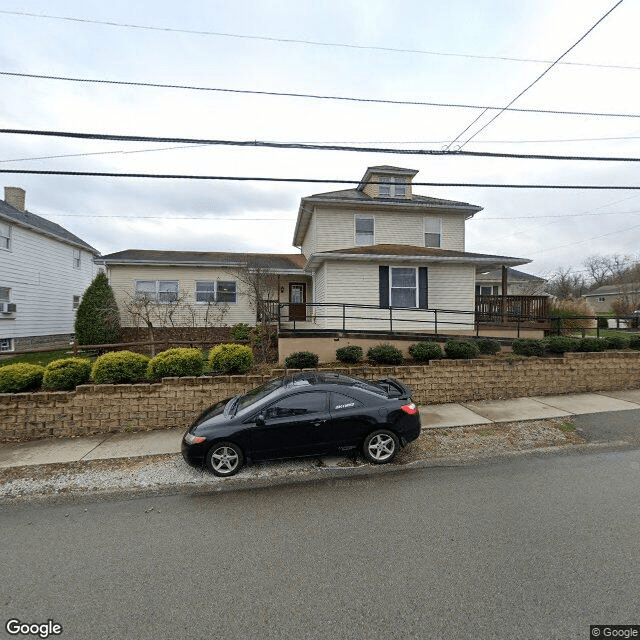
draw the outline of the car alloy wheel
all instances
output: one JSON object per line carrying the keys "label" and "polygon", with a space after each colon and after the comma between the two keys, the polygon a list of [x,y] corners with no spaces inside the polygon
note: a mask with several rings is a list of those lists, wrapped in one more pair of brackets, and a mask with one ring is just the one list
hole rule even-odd
{"label": "car alloy wheel", "polygon": [[365,440],[363,447],[363,451],[366,458],[371,462],[377,464],[383,464],[391,461],[397,452],[398,448],[398,437],[393,433],[386,430],[381,430],[370,433]]}
{"label": "car alloy wheel", "polygon": [[221,442],[213,445],[207,455],[206,460],[208,468],[217,476],[226,477],[235,474],[241,467],[243,463],[243,454],[237,445],[229,442]]}

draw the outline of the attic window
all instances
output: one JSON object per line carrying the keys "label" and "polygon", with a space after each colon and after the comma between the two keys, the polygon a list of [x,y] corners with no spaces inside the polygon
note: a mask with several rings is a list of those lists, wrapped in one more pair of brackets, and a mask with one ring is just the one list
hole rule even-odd
{"label": "attic window", "polygon": [[9,250],[11,249],[11,228],[8,224],[0,223],[0,249]]}
{"label": "attic window", "polygon": [[380,197],[394,197],[396,198],[405,197],[407,193],[407,186],[404,178],[385,177],[381,176],[379,179],[378,192]]}

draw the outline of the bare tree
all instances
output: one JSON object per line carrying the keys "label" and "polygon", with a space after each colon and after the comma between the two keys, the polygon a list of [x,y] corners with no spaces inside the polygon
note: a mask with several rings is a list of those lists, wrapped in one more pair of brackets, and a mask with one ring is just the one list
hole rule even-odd
{"label": "bare tree", "polygon": [[600,255],[591,255],[583,263],[592,288],[596,288],[605,285],[610,279],[612,275],[611,263],[608,257]]}
{"label": "bare tree", "polygon": [[578,298],[587,291],[588,287],[584,277],[581,273],[574,271],[573,267],[558,267],[554,273],[552,273],[548,279],[547,289],[550,294],[560,300],[569,300]]}
{"label": "bare tree", "polygon": [[263,362],[268,361],[271,348],[271,343],[277,332],[278,296],[279,279],[269,258],[250,254],[241,255],[238,266],[228,268],[227,271],[240,282],[241,295],[247,296],[249,306],[255,312],[259,331],[252,336],[254,351]]}

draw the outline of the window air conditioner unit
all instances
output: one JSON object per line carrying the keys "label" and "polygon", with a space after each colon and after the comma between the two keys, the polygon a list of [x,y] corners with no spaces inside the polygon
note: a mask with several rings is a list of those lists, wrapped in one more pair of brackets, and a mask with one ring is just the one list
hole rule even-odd
{"label": "window air conditioner unit", "polygon": [[8,303],[7,306],[7,312],[10,313],[14,313],[17,311],[17,307],[16,303]]}

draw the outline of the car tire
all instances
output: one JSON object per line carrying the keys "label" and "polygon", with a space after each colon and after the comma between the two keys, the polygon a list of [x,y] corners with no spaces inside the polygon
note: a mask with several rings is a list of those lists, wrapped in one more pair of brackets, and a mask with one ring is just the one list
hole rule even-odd
{"label": "car tire", "polygon": [[374,431],[367,436],[363,444],[363,453],[365,458],[370,462],[374,464],[385,464],[391,462],[395,456],[399,448],[399,440],[395,433],[391,431],[382,429]]}
{"label": "car tire", "polygon": [[228,477],[233,475],[238,472],[243,465],[244,461],[244,457],[241,449],[235,444],[231,442],[215,442],[206,454],[206,464],[209,470],[215,475],[221,477]]}

